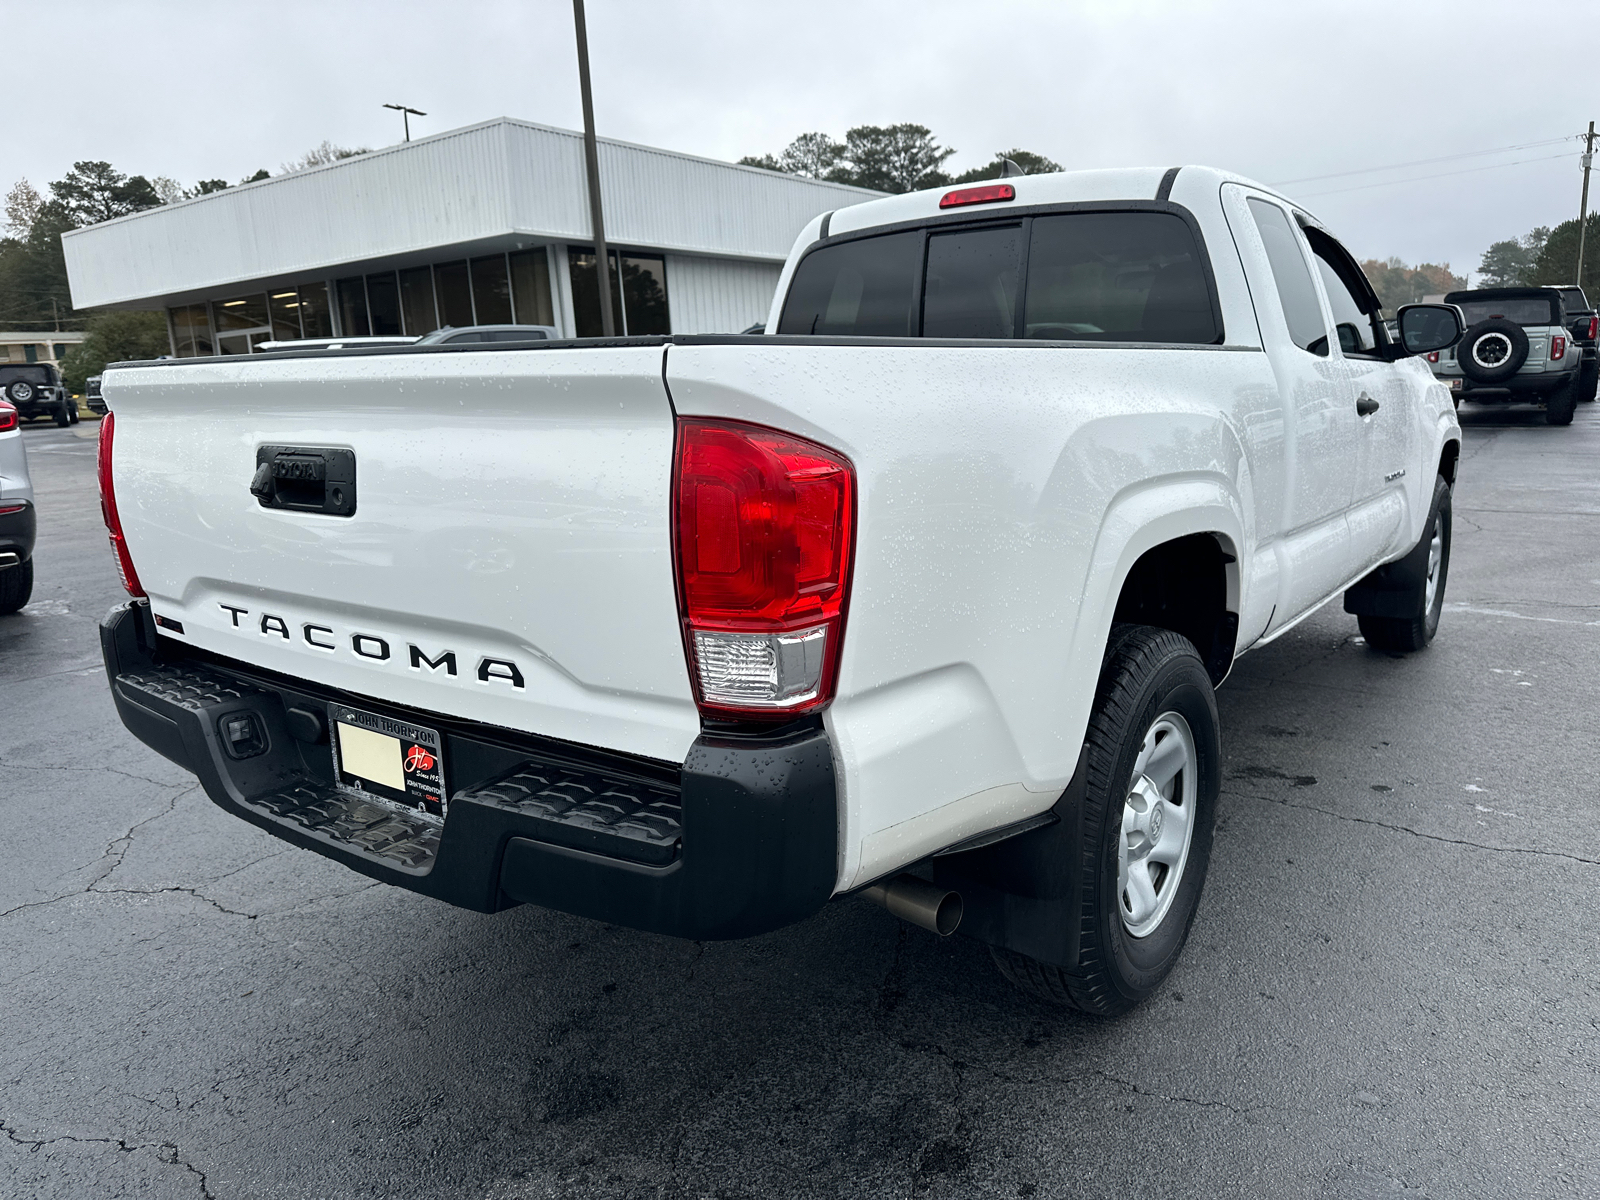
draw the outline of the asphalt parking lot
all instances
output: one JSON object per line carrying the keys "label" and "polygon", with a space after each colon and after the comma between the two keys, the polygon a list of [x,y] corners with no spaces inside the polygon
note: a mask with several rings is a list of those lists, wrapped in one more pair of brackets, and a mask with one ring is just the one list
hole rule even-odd
{"label": "asphalt parking lot", "polygon": [[746,943],[688,944],[529,908],[487,917],[369,881],[222,814],[186,775],[124,733],[108,697],[94,626],[122,593],[98,517],[93,424],[26,429],[40,512],[35,601],[0,624],[0,1189],[4,1197],[1134,1197],[1569,1197],[1600,1195],[1600,737],[1600,405],[1583,405],[1570,429],[1548,428],[1537,412],[1468,409],[1445,618],[1434,646],[1407,660],[1369,651],[1346,615],[1330,608],[1241,662],[1220,694],[1227,767],[1211,875],[1186,955],[1158,998],[1110,1023],[1043,1007],[1008,987],[976,942],[936,939],[861,901],[838,903],[810,922]]}

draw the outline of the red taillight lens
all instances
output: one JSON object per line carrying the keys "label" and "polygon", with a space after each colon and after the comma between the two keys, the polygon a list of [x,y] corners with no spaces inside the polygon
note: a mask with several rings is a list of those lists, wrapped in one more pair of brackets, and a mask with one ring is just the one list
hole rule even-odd
{"label": "red taillight lens", "polygon": [[745,715],[783,716],[820,709],[833,695],[850,577],[855,505],[854,467],[842,455],[816,443],[774,430],[738,422],[681,420],[678,425],[674,484],[675,564],[691,675],[701,708]]}
{"label": "red taillight lens", "polygon": [[19,428],[19,418],[15,406],[5,401],[0,401],[0,432],[7,432]]}
{"label": "red taillight lens", "polygon": [[99,431],[98,454],[98,477],[103,517],[124,587],[132,597],[142,598],[146,596],[131,560],[121,526],[113,486],[112,469],[114,414],[108,412],[103,419]]}
{"label": "red taillight lens", "polygon": [[1600,334],[1600,315],[1589,319],[1587,335],[1587,340],[1595,340]]}
{"label": "red taillight lens", "polygon": [[1426,359],[1429,363],[1438,363],[1440,360],[1440,351],[1427,352]]}
{"label": "red taillight lens", "polygon": [[939,206],[942,209],[974,204],[1008,201],[1015,199],[1015,188],[1009,184],[993,184],[984,186],[956,190],[947,193],[941,198]]}
{"label": "red taillight lens", "polygon": [[1550,359],[1553,361],[1562,359],[1566,351],[1566,338],[1559,335],[1552,336],[1550,352]]}

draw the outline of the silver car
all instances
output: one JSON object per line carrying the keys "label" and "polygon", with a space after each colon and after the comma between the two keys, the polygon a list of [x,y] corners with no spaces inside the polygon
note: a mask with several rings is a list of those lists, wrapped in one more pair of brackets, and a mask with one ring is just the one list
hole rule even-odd
{"label": "silver car", "polygon": [[33,577],[32,553],[34,548],[36,525],[34,498],[17,408],[9,402],[0,399],[0,615],[12,613],[26,605],[31,596]]}

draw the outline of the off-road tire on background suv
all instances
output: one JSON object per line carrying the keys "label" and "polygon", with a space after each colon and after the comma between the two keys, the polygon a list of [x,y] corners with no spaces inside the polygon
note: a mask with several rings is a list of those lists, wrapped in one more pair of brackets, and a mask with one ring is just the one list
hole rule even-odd
{"label": "off-road tire on background suv", "polygon": [[1545,396],[1547,425],[1566,426],[1572,423],[1578,398],[1579,381],[1570,379],[1565,383]]}
{"label": "off-road tire on background suv", "polygon": [[16,612],[26,605],[31,597],[33,582],[33,565],[31,558],[15,566],[0,570],[0,616]]}
{"label": "off-road tire on background suv", "polygon": [[64,396],[57,404],[53,417],[56,425],[60,427],[67,427],[72,423],[73,415],[71,407],[72,401]]}
{"label": "off-road tire on background suv", "polygon": [[1527,360],[1530,348],[1528,336],[1520,325],[1504,318],[1494,317],[1477,323],[1466,330],[1456,348],[1456,359],[1464,376],[1476,383],[1490,386],[1504,383],[1515,376]]}
{"label": "off-road tire on background suv", "polygon": [[[1435,636],[1441,615],[1448,575],[1452,534],[1451,487],[1443,477],[1437,477],[1428,521],[1421,539],[1405,558],[1381,568],[1378,573],[1405,572],[1418,580],[1412,592],[1420,616],[1412,618],[1358,615],[1358,627],[1370,647],[1392,653],[1408,653],[1424,649]],[[1434,541],[1438,538],[1438,558],[1434,559]],[[1564,390],[1570,395],[1571,388],[1569,384]]]}
{"label": "off-road tire on background suv", "polygon": [[[1188,936],[1208,867],[1216,802],[1220,787],[1221,751],[1217,711],[1210,677],[1192,642],[1175,632],[1143,625],[1115,625],[1112,630],[1085,742],[1085,786],[1081,824],[1080,953],[1074,970],[1046,964],[1010,949],[990,947],[998,969],[1013,984],[1046,1001],[1073,1006],[1087,1013],[1110,1016],[1128,1011],[1155,991],[1169,974]],[[1165,722],[1173,738],[1185,727],[1193,739],[1187,764],[1166,790],[1184,800],[1191,831],[1185,853],[1158,893],[1166,908],[1156,925],[1137,938],[1131,934],[1121,887],[1121,867],[1140,832],[1138,807],[1149,794],[1134,775],[1147,739],[1156,735]]]}

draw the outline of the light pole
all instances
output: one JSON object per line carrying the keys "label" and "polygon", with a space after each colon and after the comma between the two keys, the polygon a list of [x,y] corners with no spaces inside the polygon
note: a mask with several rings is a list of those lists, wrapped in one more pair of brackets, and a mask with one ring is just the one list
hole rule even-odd
{"label": "light pole", "polygon": [[615,336],[608,265],[608,253],[604,232],[597,149],[592,103],[583,0],[574,0],[574,8],[581,96],[584,124],[584,139],[587,181],[595,246],[598,292],[600,306],[602,335],[607,338]]}
{"label": "light pole", "polygon": [[402,112],[405,132],[405,141],[409,144],[409,115],[427,116],[427,113],[406,106],[386,103],[381,106],[393,110]]}

